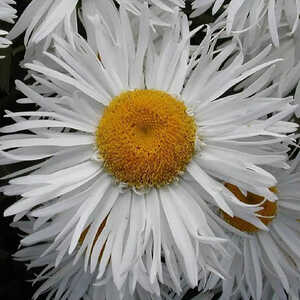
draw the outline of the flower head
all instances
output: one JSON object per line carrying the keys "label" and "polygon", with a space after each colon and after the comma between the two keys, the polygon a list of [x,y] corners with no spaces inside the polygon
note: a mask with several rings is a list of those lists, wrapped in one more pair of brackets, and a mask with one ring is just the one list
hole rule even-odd
{"label": "flower head", "polygon": [[[34,103],[39,107],[37,111],[6,112],[6,116],[14,119],[15,123],[2,128],[1,132],[9,134],[0,139],[0,148],[4,164],[27,160],[39,162],[30,168],[11,175],[9,184],[2,189],[6,195],[21,195],[21,199],[6,210],[5,214],[20,217],[27,214],[45,224],[45,228],[36,231],[22,241],[29,245],[51,239],[52,243],[46,251],[56,249],[59,262],[66,253],[84,257],[86,270],[97,273],[96,280],[101,280],[110,266],[113,283],[120,291],[129,278],[131,270],[142,267],[153,288],[156,282],[163,282],[162,256],[175,290],[181,292],[180,277],[184,276],[191,287],[197,286],[200,270],[213,272],[222,278],[224,274],[218,258],[228,255],[223,246],[226,239],[216,237],[215,232],[222,233],[206,203],[216,205],[230,216],[242,217],[259,228],[266,229],[266,225],[254,214],[262,208],[245,204],[223,185],[224,180],[274,201],[277,197],[269,188],[277,184],[276,180],[263,166],[286,167],[285,154],[280,150],[271,150],[271,145],[277,145],[297,128],[294,124],[282,120],[294,111],[291,98],[271,98],[263,87],[269,84],[269,78],[260,78],[248,89],[230,96],[223,95],[226,91],[253,74],[270,66],[273,62],[259,63],[269,53],[266,51],[246,64],[235,41],[216,52],[210,29],[201,45],[191,54],[190,38],[200,27],[190,32],[187,17],[181,13],[171,26],[164,29],[160,42],[155,41],[147,6],[138,18],[140,27],[135,31],[125,8],[121,3],[120,10],[107,11],[112,27],[103,26],[101,18],[93,18],[92,24],[96,39],[92,47],[79,35],[73,36],[73,44],[56,36],[53,42],[56,51],[44,53],[52,62],[48,66],[38,61],[25,66],[34,72],[36,84],[30,88],[19,81],[16,86],[26,97],[21,103]],[[265,116],[272,113],[267,120]]]}
{"label": "flower head", "polygon": [[[235,254],[230,260],[224,260],[224,267],[226,264],[227,272],[231,273],[231,278],[223,281],[223,299],[231,299],[233,294],[252,297],[256,300],[270,298],[266,295],[275,294],[286,298],[285,293],[292,297],[298,297],[299,293],[299,287],[298,282],[300,274],[299,269],[299,255],[300,237],[298,228],[300,215],[299,194],[299,171],[296,167],[300,159],[296,159],[292,164],[291,170],[276,172],[278,183],[276,188],[278,195],[278,200],[271,206],[276,209],[267,209],[269,201],[265,199],[259,199],[266,204],[263,210],[257,212],[261,217],[267,221],[268,231],[254,230],[249,230],[249,225],[240,226],[241,222],[237,222],[232,219],[222,216],[226,222],[233,226],[231,229],[235,229],[247,233],[247,236],[235,230],[232,233],[232,238],[240,252]],[[241,198],[245,196],[240,195]]]}

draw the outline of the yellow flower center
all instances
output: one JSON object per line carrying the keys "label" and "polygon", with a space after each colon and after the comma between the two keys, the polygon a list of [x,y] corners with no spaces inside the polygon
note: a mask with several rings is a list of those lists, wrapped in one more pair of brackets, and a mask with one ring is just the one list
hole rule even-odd
{"label": "yellow flower center", "polygon": [[194,152],[196,135],[196,125],[194,119],[186,113],[187,109],[183,102],[162,91],[154,90],[136,90],[123,93],[113,99],[105,110],[101,119],[96,133],[98,150],[106,168],[117,180],[137,188],[158,187],[172,182],[180,173],[184,171]]}
{"label": "yellow flower center", "polygon": [[[244,232],[253,233],[259,231],[260,229],[244,220],[240,218],[236,217],[232,217],[223,211],[221,211],[222,216],[225,221],[236,228]],[[237,186],[227,183],[225,185],[227,189],[228,189],[241,201],[248,204],[258,204],[263,201],[264,197],[249,192],[248,191],[246,197]],[[260,215],[259,219],[266,225],[270,224],[276,215],[277,209],[277,203],[266,200],[262,205],[261,203],[262,209],[256,213]],[[278,192],[276,187],[271,187],[270,190],[275,193]]]}

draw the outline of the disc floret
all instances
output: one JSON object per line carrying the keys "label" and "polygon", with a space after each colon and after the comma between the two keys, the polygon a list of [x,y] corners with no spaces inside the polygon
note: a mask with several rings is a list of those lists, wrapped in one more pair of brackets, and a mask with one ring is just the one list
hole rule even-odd
{"label": "disc floret", "polygon": [[135,90],[122,93],[113,99],[105,110],[101,119],[96,133],[97,143],[99,154],[103,160],[105,168],[119,181],[136,188],[159,187],[172,182],[183,172],[194,154],[196,133],[196,125],[193,117],[188,114],[185,104],[181,101],[165,92],[156,90]]}

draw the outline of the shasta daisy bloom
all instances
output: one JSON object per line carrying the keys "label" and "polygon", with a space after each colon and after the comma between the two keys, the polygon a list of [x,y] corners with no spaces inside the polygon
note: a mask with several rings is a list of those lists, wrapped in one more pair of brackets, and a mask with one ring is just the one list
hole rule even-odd
{"label": "shasta daisy bloom", "polygon": [[244,194],[235,186],[231,184],[226,184],[229,189],[236,193],[241,201],[254,204],[259,203],[263,203],[263,208],[258,213],[261,219],[268,227],[268,231],[261,231],[256,227],[238,218],[232,218],[221,212],[221,216],[230,226],[232,238],[240,252],[235,254],[232,258],[224,260],[224,266],[232,278],[225,279],[222,283],[223,294],[221,299],[247,299],[251,297],[256,300],[263,299],[272,299],[271,295],[275,295],[276,299],[298,299],[299,295],[300,271],[299,267],[300,239],[299,224],[300,214],[300,199],[299,194],[300,174],[296,167],[300,159],[293,161],[291,170],[276,172],[278,182],[277,186],[272,188],[278,193],[278,201],[273,202],[251,193]]}
{"label": "shasta daisy bloom", "polygon": [[[21,103],[34,103],[40,108],[36,111],[6,112],[16,123],[2,128],[1,132],[9,134],[1,138],[0,148],[3,158],[1,164],[38,160],[36,165],[11,175],[18,176],[2,189],[6,195],[21,195],[21,199],[5,211],[5,215],[16,215],[17,220],[26,214],[39,218],[37,222],[51,221],[45,229],[37,231],[27,238],[29,245],[50,238],[55,239],[50,248],[58,250],[58,261],[67,252],[71,255],[79,246],[81,255],[85,256],[86,268],[93,272],[97,269],[97,279],[101,279],[110,261],[114,284],[120,290],[129,276],[128,272],[146,255],[145,271],[151,282],[162,281],[162,255],[176,291],[180,292],[180,275],[184,276],[191,287],[197,286],[199,270],[210,271],[223,276],[217,257],[227,254],[222,243],[227,240],[214,236],[221,230],[208,212],[207,202],[217,205],[226,213],[242,217],[263,229],[267,228],[254,214],[261,208],[242,203],[221,183],[225,180],[234,182],[244,188],[274,201],[277,197],[268,187],[276,185],[276,179],[262,166],[286,167],[284,152],[272,150],[271,145],[287,139],[286,134],[295,131],[296,125],[280,120],[293,112],[295,108],[290,99],[270,98],[262,87],[269,81],[261,76],[254,85],[232,96],[222,96],[227,90],[256,72],[270,66],[273,62],[258,64],[267,55],[267,51],[245,64],[236,44],[232,43],[215,54],[210,32],[191,57],[189,39],[199,28],[190,32],[186,16],[182,14],[171,27],[165,29],[160,43],[154,42],[147,8],[139,18],[139,31],[137,36],[132,34],[133,30],[126,10],[121,4],[120,11],[108,16],[114,24],[113,29],[101,25],[94,28],[97,48],[95,53],[85,40],[76,34],[73,45],[58,37],[54,38],[55,54],[45,53],[56,65],[55,69],[38,62],[26,65],[34,74],[40,90],[52,91],[52,97],[40,95],[33,89],[17,81],[17,87],[26,97]],[[224,69],[220,68],[230,56],[231,61]],[[274,113],[272,117],[264,119],[269,113]],[[85,237],[81,244],[80,238],[84,232]]]}
{"label": "shasta daisy bloom", "polygon": [[[4,21],[9,23],[13,23],[14,22],[14,18],[16,18],[16,11],[11,5],[15,4],[15,1],[11,0],[0,0],[0,21]],[[11,41],[4,37],[7,33],[6,31],[0,29],[0,49],[8,47],[10,44],[11,46]],[[4,57],[2,56],[0,56],[0,59]]]}
{"label": "shasta daisy bloom", "polygon": [[[235,32],[237,33],[245,31],[257,26],[262,26],[260,25],[267,22],[270,34],[270,35],[275,46],[278,47],[279,43],[278,29],[281,24],[279,23],[282,15],[284,18],[284,22],[289,24],[291,28],[290,34],[294,33],[299,24],[300,4],[300,0],[285,0],[281,1],[271,0],[256,0],[252,1],[242,0],[231,0],[226,7],[222,17],[226,25],[227,32]],[[224,4],[226,0],[210,0],[206,1],[198,0],[193,1],[193,7],[195,10],[192,15],[193,16],[198,15],[213,5],[212,10],[214,15]]]}

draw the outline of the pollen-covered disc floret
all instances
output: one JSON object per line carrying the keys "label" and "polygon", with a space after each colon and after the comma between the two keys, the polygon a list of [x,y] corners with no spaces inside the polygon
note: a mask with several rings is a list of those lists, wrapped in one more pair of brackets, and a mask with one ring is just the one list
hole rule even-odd
{"label": "pollen-covered disc floret", "polygon": [[154,90],[135,90],[126,92],[114,98],[104,112],[99,124],[97,131],[97,144],[100,156],[104,161],[104,165],[109,172],[119,181],[137,188],[158,187],[172,182],[180,173],[184,171],[186,166],[192,157],[194,152],[196,135],[196,125],[194,119],[186,113],[187,109],[183,102],[162,91]]}
{"label": "pollen-covered disc floret", "polygon": [[[259,219],[266,225],[270,224],[276,215],[277,209],[277,202],[272,202],[267,200],[262,203],[265,198],[247,191],[246,197],[237,186],[227,183],[224,185],[241,201],[248,204],[253,204],[253,205],[261,203],[263,204],[259,205],[263,208],[256,213],[259,215]],[[236,217],[232,217],[222,211],[222,216],[225,221],[236,228],[244,232],[253,233],[259,231],[260,229],[248,222],[240,218]],[[271,187],[270,190],[275,193],[277,193],[277,187]]]}

